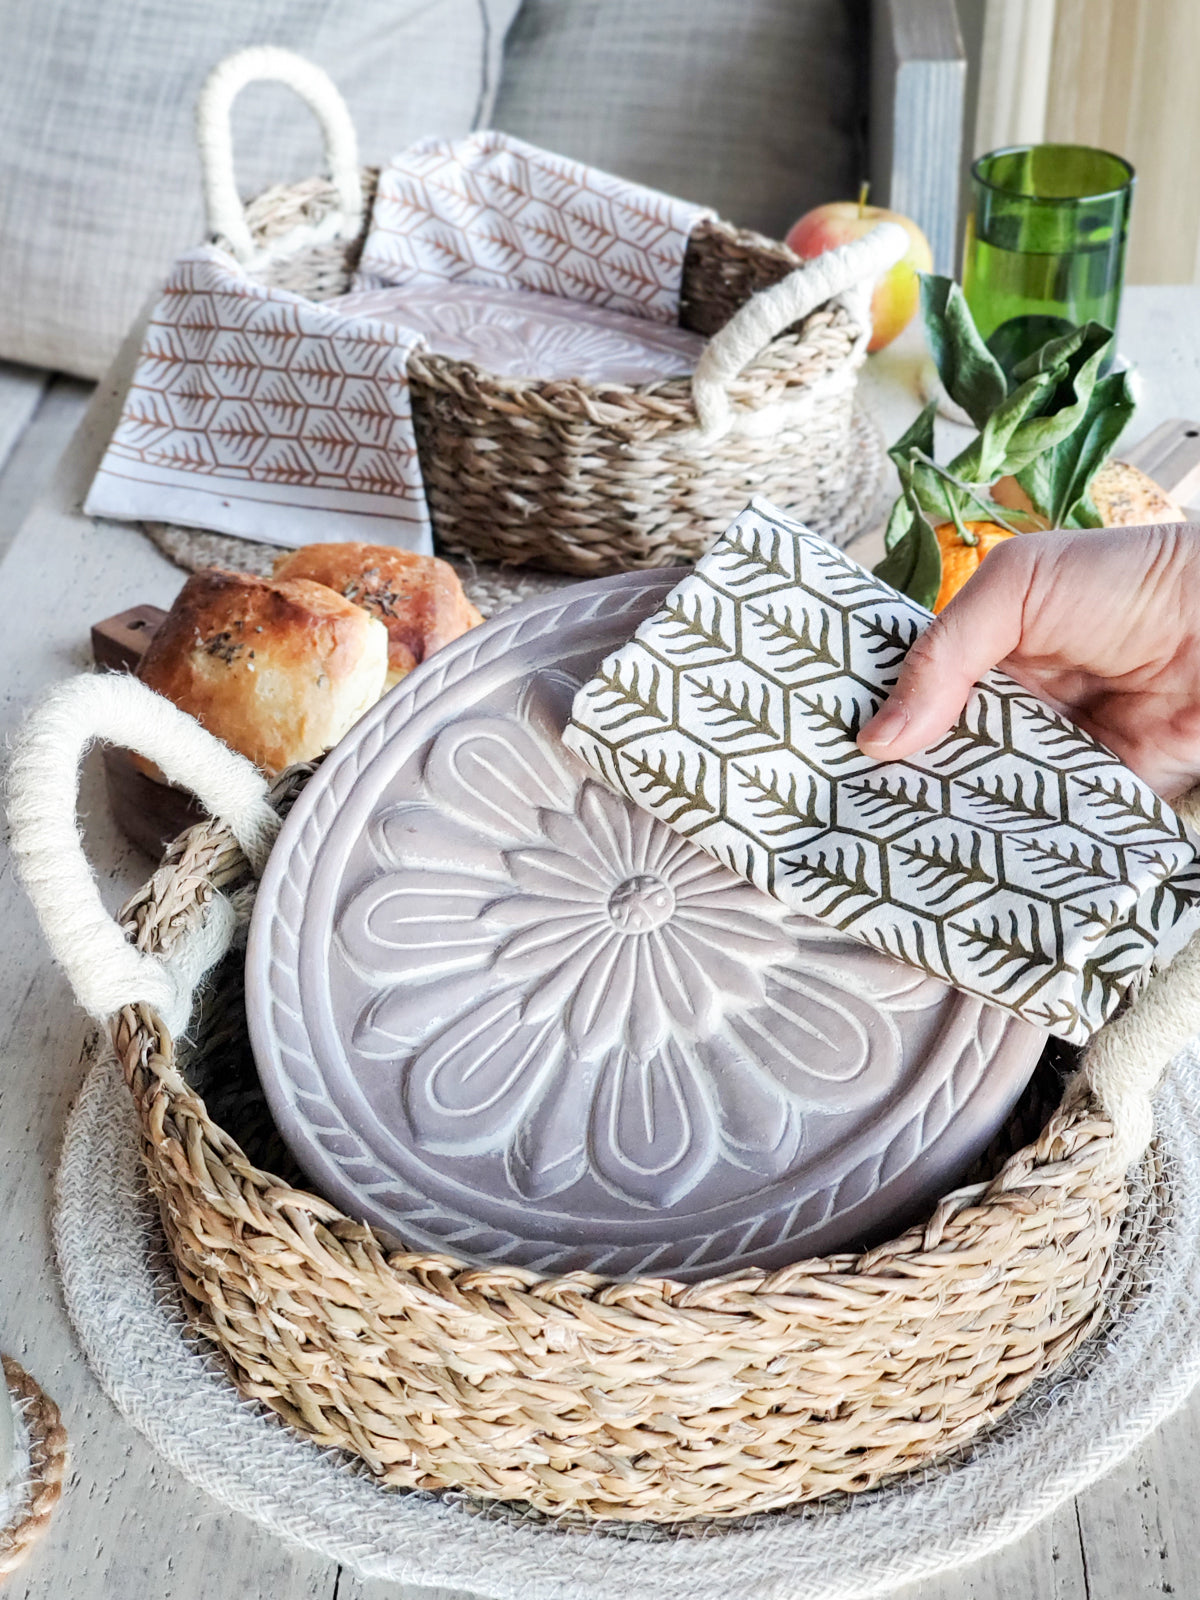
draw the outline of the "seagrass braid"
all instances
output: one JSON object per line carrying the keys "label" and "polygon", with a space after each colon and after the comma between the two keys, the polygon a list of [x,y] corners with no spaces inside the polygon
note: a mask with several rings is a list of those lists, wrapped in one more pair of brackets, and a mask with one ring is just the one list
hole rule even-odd
{"label": "seagrass braid", "polygon": [[[658,1280],[611,1283],[585,1275],[542,1281],[529,1272],[470,1269],[444,1256],[388,1255],[366,1228],[255,1164],[211,1118],[176,1062],[171,1038],[146,1006],[116,1018],[112,1038],[139,1111],[147,1166],[180,1278],[199,1325],[220,1347],[239,1386],[321,1443],[354,1451],[390,1484],[465,1489],[477,1496],[602,1517],[658,1521],[733,1516],[868,1485],[936,1459],[983,1428],[1097,1327],[1125,1199],[1108,1122],[1086,1091],[1054,1115],[1039,1139],[1008,1161],[997,1178],[946,1198],[925,1225],[862,1256],[840,1255],[685,1288]],[[249,876],[227,831],[208,823],[177,842],[158,878],[131,907],[130,925],[145,950],[185,934],[188,898],[171,887],[218,880],[227,893]],[[242,1027],[237,972],[221,975],[203,1027],[232,1034]],[[291,774],[276,795],[286,805],[307,774]]]}
{"label": "seagrass braid", "polygon": [[[218,1086],[250,1068],[239,956],[235,949],[204,990],[201,1006],[170,1027],[132,979],[128,1001],[109,1020],[109,1037],[137,1107],[146,1170],[180,1282],[197,1324],[220,1350],[238,1386],[318,1441],[357,1454],[387,1483],[525,1504],[547,1513],[661,1522],[731,1517],[868,1486],[937,1460],[985,1427],[1099,1326],[1126,1199],[1123,1163],[1163,1059],[1128,1049],[1123,1077],[1096,1066],[1079,1075],[1038,1138],[1009,1158],[996,1177],[947,1195],[925,1224],[868,1252],[807,1260],[769,1274],[754,1270],[684,1287],[663,1279],[606,1280],[583,1273],[545,1280],[526,1270],[471,1268],[445,1254],[390,1254],[369,1230],[281,1173],[259,1165],[209,1111],[190,1074],[197,1063]],[[130,956],[200,984],[196,942],[211,959],[213,903],[226,906],[225,937],[248,913],[254,873],[230,825],[215,819],[182,835],[124,917]],[[1130,1013],[1149,1001],[1178,1023],[1190,1003],[1193,968],[1179,961],[1153,979]],[[310,773],[301,768],[278,781],[271,802],[284,811]],[[193,724],[185,759],[199,768],[215,741]],[[28,818],[18,803],[13,814],[16,855],[26,854]],[[44,707],[20,739],[36,746],[53,720]],[[60,820],[59,849],[80,852],[70,817]],[[67,952],[69,969],[86,984],[87,951]]]}
{"label": "seagrass braid", "polygon": [[28,1495],[18,1520],[0,1533],[0,1579],[7,1576],[24,1561],[33,1545],[42,1537],[61,1495],[67,1462],[67,1436],[56,1404],[16,1360],[3,1356],[3,1371],[11,1402],[20,1408],[29,1439],[30,1458]]}

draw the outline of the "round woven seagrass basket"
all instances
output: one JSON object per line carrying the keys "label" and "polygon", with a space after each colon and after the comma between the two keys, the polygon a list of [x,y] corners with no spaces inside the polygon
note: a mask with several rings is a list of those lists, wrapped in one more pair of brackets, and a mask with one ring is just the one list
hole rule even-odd
{"label": "round woven seagrass basket", "polygon": [[[695,560],[755,492],[832,536],[844,530],[849,502],[863,493],[852,424],[856,375],[867,351],[869,288],[904,245],[887,229],[805,267],[787,247],[718,221],[704,220],[689,237],[681,284],[680,325],[711,338],[696,374],[637,386],[497,377],[475,364],[415,349],[407,371],[422,477],[434,531],[442,549],[478,559],[592,576]],[[309,64],[274,50],[245,52],[216,68],[196,107],[211,238],[237,258],[250,279],[322,302],[348,291],[368,230],[379,170],[358,168],[349,116],[330,80]],[[232,99],[245,83],[265,78],[286,82],[306,99],[321,120],[332,176],[271,188],[242,210],[234,183],[228,119]]]}
{"label": "round woven seagrass basket", "polygon": [[[1150,1095],[1165,1065],[1200,1026],[1200,947],[1190,946],[1096,1037],[1042,1130],[986,1177],[945,1197],[925,1223],[876,1248],[691,1284],[473,1268],[445,1255],[389,1253],[368,1229],[304,1188],[267,1119],[248,1048],[238,937],[279,821],[312,771],[293,768],[270,791],[255,770],[133,679],[110,676],[62,684],[32,715],[13,759],[11,785],[14,853],[51,945],[86,1009],[105,1023],[137,1112],[146,1171],[191,1315],[221,1353],[236,1384],[317,1442],[357,1454],[383,1482],[504,1501],[549,1514],[670,1523],[733,1517],[868,1487],[935,1462],[986,1428],[1100,1326],[1127,1194],[1125,1173],[1151,1138]],[[96,736],[128,743],[199,795],[216,818],[183,834],[116,926],[107,918],[83,859],[74,822],[75,773],[81,749]]]}

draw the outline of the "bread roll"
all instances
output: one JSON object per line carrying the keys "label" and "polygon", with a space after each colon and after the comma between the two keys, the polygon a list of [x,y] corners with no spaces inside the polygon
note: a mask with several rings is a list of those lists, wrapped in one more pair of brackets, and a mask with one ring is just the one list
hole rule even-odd
{"label": "bread roll", "polygon": [[[1092,481],[1089,492],[1104,527],[1154,525],[1187,521],[1184,510],[1145,473],[1126,462],[1109,457],[1099,468]],[[991,488],[991,497],[1007,509],[1028,513],[1037,527],[1048,527],[1046,520],[1036,515],[1028,495],[1012,476],[997,479]]]}
{"label": "bread roll", "polygon": [[1145,473],[1128,463],[1110,458],[1101,467],[1092,481],[1089,494],[1105,526],[1141,526],[1183,522],[1187,520],[1183,509]]}
{"label": "bread roll", "polygon": [[318,583],[302,580],[274,581],[211,568],[191,577],[155,634],[137,670],[141,680],[191,714],[209,730],[272,776],[294,762],[315,758],[334,745],[383,692],[387,670],[387,633],[381,623],[366,611]]}
{"label": "bread roll", "polygon": [[481,622],[482,616],[466,597],[454,568],[438,558],[415,554],[392,547],[357,543],[310,544],[286,555],[275,564],[276,579],[308,579],[325,585],[376,615],[388,630],[388,689],[428,656]]}

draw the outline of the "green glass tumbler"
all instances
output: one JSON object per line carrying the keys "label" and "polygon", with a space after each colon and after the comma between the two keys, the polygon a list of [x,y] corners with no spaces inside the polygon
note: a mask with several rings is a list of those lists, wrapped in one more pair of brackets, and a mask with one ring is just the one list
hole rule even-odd
{"label": "green glass tumbler", "polygon": [[998,361],[1010,376],[1017,364],[1047,340],[1092,319],[1115,331],[1123,282],[1126,239],[1135,177],[1129,162],[1114,154],[1081,146],[1048,144],[1001,149],[980,157],[972,166],[972,204],[966,227],[962,288],[976,324]]}

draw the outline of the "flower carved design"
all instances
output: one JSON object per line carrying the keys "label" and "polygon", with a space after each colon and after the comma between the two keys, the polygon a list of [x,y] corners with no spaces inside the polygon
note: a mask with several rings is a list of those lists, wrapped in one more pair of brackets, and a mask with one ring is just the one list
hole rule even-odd
{"label": "flower carved design", "polygon": [[372,873],[351,890],[336,916],[336,942],[362,993],[352,1043],[360,1056],[396,1063],[402,1113],[415,1147],[445,1159],[501,1155],[512,1194],[530,1201],[561,1195],[586,1178],[621,1205],[655,1209],[679,1203],[722,1174],[723,1193],[759,1189],[795,1169],[811,1118],[855,1111],[887,1097],[902,1070],[900,1013],[935,1006],[944,986],[793,915],[662,823],[602,786],[562,745],[559,733],[575,683],[561,674],[536,677],[517,712],[458,720],[435,737],[423,760],[421,797],[382,810],[370,825]]}
{"label": "flower carved design", "polygon": [[591,384],[642,384],[692,373],[706,344],[704,338],[679,327],[527,289],[507,289],[452,282],[354,291],[328,304],[340,314],[379,321],[423,335],[433,353],[477,363],[496,374],[545,380],[573,379]]}

